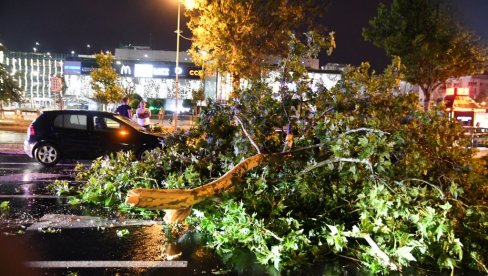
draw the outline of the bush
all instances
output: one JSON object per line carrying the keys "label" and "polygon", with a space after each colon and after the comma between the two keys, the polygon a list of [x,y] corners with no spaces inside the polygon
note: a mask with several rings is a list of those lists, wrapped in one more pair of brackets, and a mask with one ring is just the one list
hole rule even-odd
{"label": "bush", "polygon": [[165,105],[165,99],[158,99],[152,98],[148,100],[149,106],[154,107],[152,108],[157,109],[159,110],[162,106],[164,109]]}
{"label": "bush", "polygon": [[132,99],[131,101],[130,99],[129,105],[132,109],[136,110],[138,107],[139,109],[140,101],[136,99]]}

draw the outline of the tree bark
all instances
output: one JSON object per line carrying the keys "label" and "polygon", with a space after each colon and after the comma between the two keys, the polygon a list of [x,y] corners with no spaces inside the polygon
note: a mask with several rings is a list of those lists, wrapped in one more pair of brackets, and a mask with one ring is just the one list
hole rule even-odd
{"label": "tree bark", "polygon": [[423,106],[423,110],[426,112],[430,111],[431,97],[432,91],[428,88],[430,87],[425,88],[427,87],[420,86],[421,89],[424,95]]}
{"label": "tree bark", "polygon": [[127,196],[126,202],[136,207],[141,207],[149,209],[181,209],[188,208],[208,198],[215,196],[231,187],[233,184],[238,183],[241,177],[248,171],[259,165],[271,155],[267,154],[258,154],[242,161],[221,177],[214,181],[199,187],[192,189],[146,189],[142,188],[130,190]]}
{"label": "tree bark", "polygon": [[192,206],[204,200],[215,196],[228,189],[233,185],[238,183],[244,174],[260,164],[266,159],[272,156],[272,154],[257,154],[242,161],[221,177],[214,181],[202,186],[192,189],[134,189],[129,191],[125,202],[135,207],[159,210],[168,209],[164,219],[166,222],[173,223],[184,220],[189,214]]}

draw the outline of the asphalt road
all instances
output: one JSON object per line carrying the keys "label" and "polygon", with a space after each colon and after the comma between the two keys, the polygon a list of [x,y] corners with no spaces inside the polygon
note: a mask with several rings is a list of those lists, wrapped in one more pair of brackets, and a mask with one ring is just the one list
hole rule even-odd
{"label": "asphalt road", "polygon": [[[7,202],[8,207],[0,210],[0,275],[67,275],[72,272],[81,275],[114,275],[118,274],[141,275],[164,275],[168,274],[179,275],[200,274],[207,271],[220,271],[222,266],[218,258],[198,244],[193,236],[186,234],[175,240],[167,241],[162,220],[138,220],[125,218],[103,208],[95,206],[70,206],[67,197],[55,195],[48,187],[54,180],[66,180],[70,186],[83,185],[74,179],[76,161],[63,161],[54,167],[45,168],[23,153],[2,153],[0,155],[0,204]],[[91,161],[82,161],[84,165],[89,166]]]}

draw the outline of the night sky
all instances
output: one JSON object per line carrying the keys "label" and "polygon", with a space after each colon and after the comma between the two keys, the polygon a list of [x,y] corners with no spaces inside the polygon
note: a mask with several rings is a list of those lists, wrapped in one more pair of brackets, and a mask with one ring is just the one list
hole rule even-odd
{"label": "night sky", "polygon": [[[32,51],[36,41],[40,43],[38,49],[42,52],[67,53],[73,50],[81,54],[93,53],[102,50],[113,50],[121,45],[149,45],[154,49],[176,51],[176,37],[175,33],[177,17],[177,0],[9,0],[0,0],[0,41],[12,51]],[[375,69],[382,69],[388,62],[383,50],[363,41],[361,33],[363,28],[376,13],[377,3],[382,2],[389,4],[392,0],[333,0],[324,22],[329,29],[335,31],[337,48],[331,57],[321,57],[321,65],[328,62],[358,65],[362,61],[369,61]],[[453,15],[483,38],[488,44],[488,0],[454,0]],[[187,50],[190,45],[188,41],[181,40],[181,50]],[[188,29],[184,30],[182,35],[191,36]],[[182,27],[186,21],[182,16]],[[86,44],[90,44],[91,48],[87,49]]]}

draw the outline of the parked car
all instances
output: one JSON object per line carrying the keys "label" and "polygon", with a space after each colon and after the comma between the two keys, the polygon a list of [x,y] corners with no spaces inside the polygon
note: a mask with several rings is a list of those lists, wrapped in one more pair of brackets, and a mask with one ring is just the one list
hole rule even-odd
{"label": "parked car", "polygon": [[141,127],[134,122],[122,116],[106,112],[83,110],[61,110],[59,111],[45,111],[37,117],[27,129],[27,134],[24,144],[24,150],[27,155],[35,159],[44,166],[53,166],[61,159],[92,159],[113,152],[122,150],[126,151],[131,150],[140,159],[150,150],[162,145],[163,140],[162,136],[149,133],[145,128]]}

